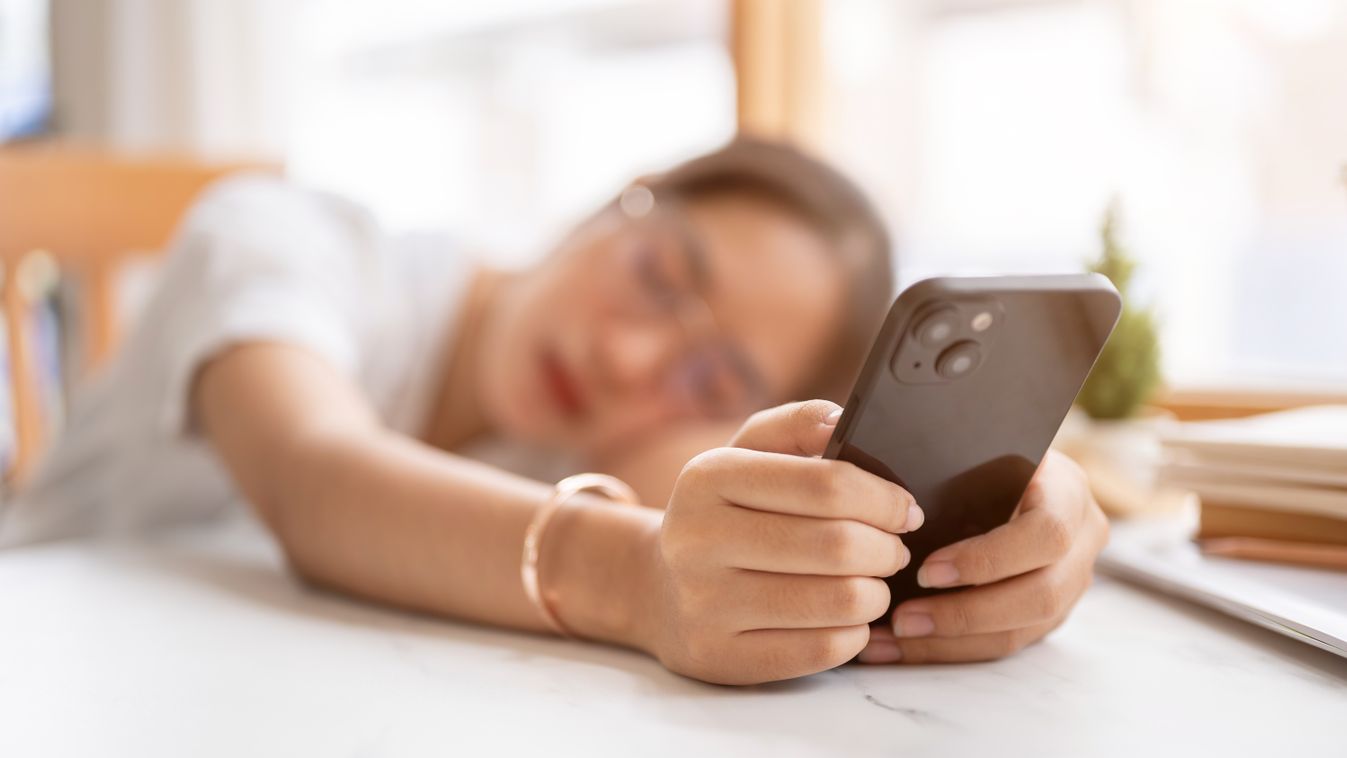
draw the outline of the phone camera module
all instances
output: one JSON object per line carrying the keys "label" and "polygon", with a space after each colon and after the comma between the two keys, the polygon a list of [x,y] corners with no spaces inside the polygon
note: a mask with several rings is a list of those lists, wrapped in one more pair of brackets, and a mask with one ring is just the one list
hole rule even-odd
{"label": "phone camera module", "polygon": [[928,315],[917,324],[914,333],[921,344],[928,347],[934,347],[942,344],[955,334],[958,327],[958,312],[952,308],[944,308]]}
{"label": "phone camera module", "polygon": [[903,335],[889,357],[889,368],[894,378],[901,384],[937,384],[958,381],[975,373],[994,349],[1006,320],[1004,309],[999,301],[991,297],[960,298],[930,301],[917,310],[913,319],[903,330]]}
{"label": "phone camera module", "polygon": [[976,342],[968,341],[962,341],[951,346],[940,354],[936,363],[936,370],[939,375],[948,379],[956,379],[964,377],[972,373],[979,366],[981,359],[981,348]]}

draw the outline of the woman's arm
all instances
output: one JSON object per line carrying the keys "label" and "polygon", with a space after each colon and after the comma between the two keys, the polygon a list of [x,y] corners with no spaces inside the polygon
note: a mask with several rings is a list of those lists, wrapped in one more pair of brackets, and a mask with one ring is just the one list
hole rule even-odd
{"label": "woman's arm", "polygon": [[[897,611],[930,616],[930,629],[915,630],[899,619],[903,639],[870,628],[890,603],[884,577],[904,568],[910,558],[900,536],[920,526],[923,514],[906,491],[845,462],[819,459],[839,414],[835,404],[813,401],[770,409],[751,417],[727,447],[713,449],[693,457],[678,475],[667,512],[584,501],[558,511],[544,541],[539,574],[561,601],[557,613],[578,636],[644,649],[674,671],[721,683],[752,683],[794,677],[834,667],[863,652],[868,661],[977,660],[1005,654],[1039,638],[1059,622],[1078,597],[1106,533],[1078,470],[1050,456],[1015,519],[1000,529],[938,552],[959,571],[954,583],[977,587],[905,603]],[[384,429],[358,391],[321,360],[298,348],[252,343],[232,349],[205,365],[194,384],[193,414],[244,494],[275,533],[295,570],[314,582],[380,601],[501,626],[543,629],[520,584],[519,561],[526,526],[552,490],[546,486],[441,452]]]}
{"label": "woman's arm", "polygon": [[[496,625],[528,629],[544,628],[520,585],[519,563],[525,528],[551,491],[549,486],[439,451],[385,429],[358,390],[320,359],[301,349],[278,344],[242,344],[215,358],[201,370],[194,385],[192,404],[195,418],[236,483],[279,540],[293,568],[310,581],[383,602]],[[627,645],[639,645],[629,610],[642,599],[632,567],[640,554],[653,552],[661,515],[647,508],[563,508],[549,526],[539,569],[550,587],[566,598],[562,620],[579,635]]]}
{"label": "woman's arm", "polygon": [[[792,454],[822,446],[832,431],[834,405],[822,401],[778,408],[755,415],[738,434],[736,444],[761,451],[719,448],[700,454],[682,470],[665,518],[657,510],[582,502],[558,511],[546,534],[539,569],[544,582],[561,598],[557,611],[563,624],[579,636],[631,646],[651,653],[671,669],[710,681],[742,684],[788,678],[834,667],[856,655],[869,639],[869,626],[889,603],[883,577],[905,564],[908,555],[898,535],[914,526],[912,498],[899,488],[848,464]],[[206,364],[194,383],[194,414],[238,485],[279,539],[293,567],[310,580],[372,599],[502,626],[539,630],[543,627],[521,588],[519,567],[524,531],[551,488],[437,451],[383,429],[359,392],[322,361],[300,349],[273,344],[251,344],[232,349]]]}

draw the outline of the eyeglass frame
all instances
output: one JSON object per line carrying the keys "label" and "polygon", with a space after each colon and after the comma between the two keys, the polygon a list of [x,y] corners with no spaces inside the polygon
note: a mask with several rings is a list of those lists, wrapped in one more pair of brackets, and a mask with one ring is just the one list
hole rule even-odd
{"label": "eyeglass frame", "polygon": [[[728,418],[746,415],[767,405],[770,398],[765,380],[740,349],[729,340],[704,294],[708,275],[706,247],[678,198],[667,192],[658,193],[651,187],[638,183],[625,189],[616,202],[618,212],[628,224],[663,224],[676,242],[680,260],[684,261],[692,284],[686,287],[670,287],[669,302],[649,303],[653,310],[667,311],[675,320],[687,346],[680,361],[696,360],[699,344],[711,347],[712,352],[726,359],[730,371],[739,381],[742,399],[735,406],[714,409],[698,408],[699,414],[711,418]],[[678,385],[679,361],[670,366],[665,381],[672,385]],[[652,285],[638,283],[648,291]]]}

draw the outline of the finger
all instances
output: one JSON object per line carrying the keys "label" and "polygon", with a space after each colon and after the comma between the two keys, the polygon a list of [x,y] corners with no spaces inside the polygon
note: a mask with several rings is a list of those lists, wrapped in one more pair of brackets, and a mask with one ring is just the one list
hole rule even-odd
{"label": "finger", "polygon": [[857,658],[860,663],[869,664],[885,664],[899,662],[902,654],[897,639],[890,628],[883,624],[872,624],[870,631],[870,637],[865,647],[858,653]]}
{"label": "finger", "polygon": [[834,668],[854,658],[865,646],[869,638],[870,627],[865,624],[823,629],[769,629],[746,631],[735,637],[735,654],[749,664],[740,675],[744,680],[724,683],[766,682],[794,678]]}
{"label": "finger", "polygon": [[723,447],[699,458],[684,472],[707,477],[705,483],[725,501],[755,510],[831,519],[852,519],[892,533],[908,532],[920,526],[925,518],[911,494],[899,486],[863,470],[848,462],[800,457]]}
{"label": "finger", "polygon": [[786,574],[887,577],[906,566],[911,555],[898,537],[857,521],[822,519],[728,507],[718,517],[717,529],[729,538],[715,540],[701,546],[698,559],[735,568]]}
{"label": "finger", "polygon": [[892,619],[894,634],[900,638],[939,637],[960,637],[1007,631],[1039,625],[1064,617],[1090,585],[1093,552],[1083,546],[1067,561],[992,584],[963,589],[955,592],[906,601],[895,608]]}
{"label": "finger", "polygon": [[730,446],[800,456],[817,456],[823,453],[840,417],[841,406],[826,400],[812,400],[781,405],[758,412],[750,417],[731,441]]}
{"label": "finger", "polygon": [[1069,552],[1077,538],[1092,504],[1087,490],[1071,486],[1070,482],[1054,478],[1032,482],[1024,497],[1019,511],[1009,522],[986,533],[963,540],[935,551],[922,563],[917,576],[918,584],[925,587],[945,587],[986,584],[1022,574],[1058,561]]}
{"label": "finger", "polygon": [[744,598],[728,611],[732,614],[730,622],[734,627],[743,630],[766,629],[795,629],[841,627],[868,624],[884,616],[889,607],[890,593],[888,586],[882,579],[862,576],[792,576],[754,571],[740,571],[735,579],[737,596]]}
{"label": "finger", "polygon": [[1054,621],[1014,630],[952,638],[935,637],[907,639],[901,638],[893,640],[897,658],[886,662],[908,664],[935,663],[957,663],[995,660],[1017,652],[1041,639],[1056,627],[1058,623]]}

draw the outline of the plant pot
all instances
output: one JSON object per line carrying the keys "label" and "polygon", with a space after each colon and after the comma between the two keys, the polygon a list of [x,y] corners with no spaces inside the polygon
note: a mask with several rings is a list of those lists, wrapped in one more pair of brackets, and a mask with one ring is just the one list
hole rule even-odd
{"label": "plant pot", "polygon": [[1077,407],[1072,410],[1053,445],[1080,463],[1089,477],[1093,493],[1107,514],[1116,518],[1171,511],[1181,499],[1155,485],[1162,454],[1160,439],[1163,430],[1176,422],[1173,415],[1161,409],[1146,406],[1138,416],[1122,420],[1105,420],[1091,419]]}

